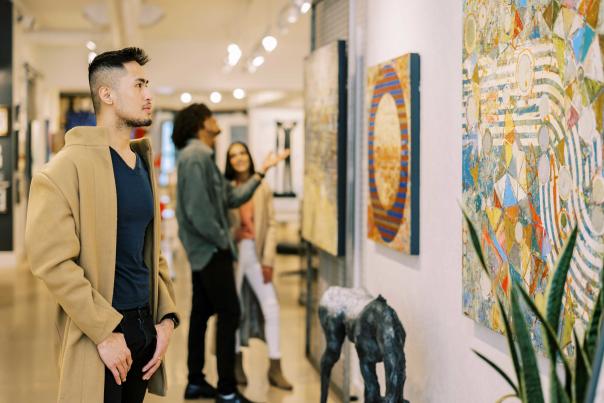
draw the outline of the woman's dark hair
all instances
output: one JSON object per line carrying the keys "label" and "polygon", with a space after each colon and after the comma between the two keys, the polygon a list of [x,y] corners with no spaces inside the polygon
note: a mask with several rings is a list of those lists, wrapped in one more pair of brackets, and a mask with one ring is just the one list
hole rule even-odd
{"label": "woman's dark hair", "polygon": [[205,104],[195,103],[190,105],[178,112],[175,118],[172,136],[173,143],[179,150],[185,147],[189,139],[198,137],[198,132],[203,126],[204,122],[208,119],[212,117],[212,112]]}
{"label": "woman's dark hair", "polygon": [[237,173],[234,169],[230,161],[230,152],[234,145],[241,145],[245,150],[249,158],[250,163],[249,168],[249,174],[252,175],[255,173],[255,169],[253,159],[249,150],[248,146],[242,142],[238,141],[232,143],[229,147],[227,151],[226,161],[225,174],[226,179],[231,181],[236,179]]}

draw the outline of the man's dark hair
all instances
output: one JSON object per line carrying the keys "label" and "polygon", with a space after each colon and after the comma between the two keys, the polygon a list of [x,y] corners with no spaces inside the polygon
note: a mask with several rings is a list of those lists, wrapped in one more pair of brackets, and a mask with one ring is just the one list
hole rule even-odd
{"label": "man's dark hair", "polygon": [[190,105],[178,112],[175,118],[172,136],[172,139],[177,149],[181,149],[185,147],[189,139],[193,138],[197,138],[199,130],[203,127],[204,122],[208,119],[212,117],[212,112],[205,104],[195,103]]}
{"label": "man's dark hair", "polygon": [[230,161],[230,152],[234,145],[241,145],[247,153],[250,163],[248,170],[250,176],[254,174],[255,172],[254,162],[248,147],[245,143],[240,141],[237,141],[232,143],[229,147],[227,151],[225,171],[225,178],[231,181],[236,179],[237,173],[232,165]]}
{"label": "man's dark hair", "polygon": [[148,56],[142,49],[135,47],[128,47],[120,50],[110,51],[102,53],[95,57],[88,67],[88,75],[90,90],[94,108],[96,113],[100,113],[100,108],[101,102],[99,98],[98,91],[99,87],[103,85],[109,85],[113,83],[115,79],[111,74],[113,70],[124,70],[124,64],[133,61],[137,62],[141,66],[145,65],[149,60]]}

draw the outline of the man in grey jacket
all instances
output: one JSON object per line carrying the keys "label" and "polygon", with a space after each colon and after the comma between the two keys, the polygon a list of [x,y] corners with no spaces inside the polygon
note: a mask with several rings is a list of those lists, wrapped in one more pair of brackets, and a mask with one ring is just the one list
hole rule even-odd
{"label": "man in grey jacket", "polygon": [[[213,146],[221,130],[208,107],[203,104],[192,104],[178,113],[174,121],[173,140],[180,152],[178,160],[177,204],[176,215],[179,226],[179,235],[191,265],[193,289],[188,345],[188,383],[185,393],[185,399],[209,398],[216,396],[216,402],[244,403],[249,401],[237,392],[234,374],[235,346],[235,335],[239,322],[240,310],[233,269],[233,261],[238,255],[229,229],[228,210],[240,206],[251,198],[268,169],[287,157],[289,151],[279,156],[269,155],[259,171],[244,184],[236,187],[226,180],[215,164]],[[205,360],[205,335],[208,318],[217,313],[216,351],[219,380],[217,391],[206,381],[203,372]]]}

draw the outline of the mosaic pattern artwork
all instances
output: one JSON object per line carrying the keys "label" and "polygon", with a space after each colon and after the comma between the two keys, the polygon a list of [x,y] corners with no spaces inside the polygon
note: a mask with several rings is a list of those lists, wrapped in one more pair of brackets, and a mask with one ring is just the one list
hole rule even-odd
{"label": "mosaic pattern artwork", "polygon": [[369,189],[368,214],[368,238],[395,250],[410,254],[419,254],[419,54],[408,54],[368,69],[367,101],[368,109],[368,167]]}
{"label": "mosaic pattern artwork", "polygon": [[319,248],[333,255],[339,256],[344,253],[345,210],[346,128],[346,71],[345,42],[339,41],[316,50],[305,60],[305,160],[302,232],[303,238]]}
{"label": "mosaic pattern artwork", "polygon": [[[603,132],[604,84],[602,57],[604,11],[600,0],[515,0],[503,2],[492,0],[464,0],[463,82],[463,206],[470,214],[480,233],[488,264],[495,280],[491,281],[482,273],[466,232],[463,236],[463,309],[473,320],[502,332],[502,322],[496,306],[496,294],[506,301],[513,281],[522,284],[539,306],[545,306],[546,288],[566,239],[574,226],[578,226],[579,234],[566,289],[562,328],[564,344],[570,343],[573,325],[584,326],[597,294],[598,278],[602,265],[604,222]],[[532,332],[536,345],[542,344],[541,330],[533,320]]]}

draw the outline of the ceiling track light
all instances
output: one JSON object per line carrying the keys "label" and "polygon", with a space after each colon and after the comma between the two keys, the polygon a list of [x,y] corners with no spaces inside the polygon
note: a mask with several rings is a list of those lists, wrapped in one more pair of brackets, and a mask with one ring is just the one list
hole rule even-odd
{"label": "ceiling track light", "polygon": [[180,97],[180,101],[185,104],[187,104],[191,102],[192,100],[192,95],[189,93],[187,92],[183,92]]}
{"label": "ceiling track light", "polygon": [[240,88],[236,88],[238,89],[233,90],[233,97],[238,100],[245,98],[246,94],[244,90]]}
{"label": "ceiling track light", "polygon": [[275,50],[276,46],[277,47],[278,43],[277,39],[274,36],[270,35],[266,35],[262,40],[262,45],[265,51],[269,53],[270,53]]}
{"label": "ceiling track light", "polygon": [[222,99],[222,96],[220,92],[216,91],[215,91],[210,94],[210,101],[215,104],[220,103]]}
{"label": "ceiling track light", "polygon": [[306,14],[312,7],[312,5],[310,1],[304,1],[301,5],[300,7],[300,11],[302,14]]}
{"label": "ceiling track light", "polygon": [[255,57],[254,58],[252,61],[252,65],[257,68],[258,67],[260,67],[265,62],[265,58],[263,56],[259,55]]}

